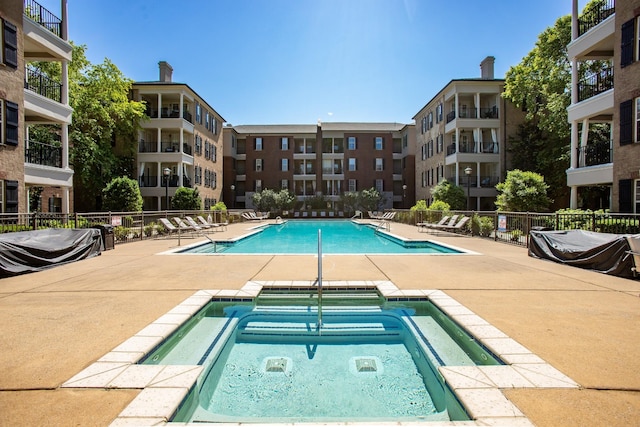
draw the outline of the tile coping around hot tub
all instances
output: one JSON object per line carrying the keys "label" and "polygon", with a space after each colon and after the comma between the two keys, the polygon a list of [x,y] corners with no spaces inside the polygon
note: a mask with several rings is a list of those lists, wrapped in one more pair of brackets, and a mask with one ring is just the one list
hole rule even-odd
{"label": "tile coping around hot tub", "polygon": [[[441,422],[437,425],[464,426],[534,426],[520,410],[504,396],[500,389],[517,388],[578,388],[578,384],[441,290],[401,290],[389,281],[323,281],[323,287],[361,288],[377,288],[385,298],[427,298],[507,364],[496,366],[442,366],[437,369],[463,405],[473,421]],[[136,398],[120,413],[110,426],[140,426],[163,425],[170,419],[195,383],[204,367],[195,365],[144,365],[136,363],[214,298],[228,298],[232,300],[253,299],[265,288],[307,288],[315,286],[313,281],[249,281],[239,290],[200,290],[63,384],[64,388],[143,389]],[[390,422],[376,425],[399,425],[404,423]],[[412,423],[410,424],[430,426],[434,423]],[[174,425],[189,425],[182,422]]]}

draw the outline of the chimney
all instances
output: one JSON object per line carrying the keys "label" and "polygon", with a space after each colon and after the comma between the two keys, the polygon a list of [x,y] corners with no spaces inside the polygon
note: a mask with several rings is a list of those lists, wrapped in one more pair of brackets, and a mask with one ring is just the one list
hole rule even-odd
{"label": "chimney", "polygon": [[170,64],[165,61],[161,61],[158,63],[159,67],[159,81],[162,82],[172,82],[172,73],[173,69]]}
{"label": "chimney", "polygon": [[494,79],[494,67],[495,57],[491,56],[487,56],[481,63],[480,65],[481,71],[481,78],[489,80]]}

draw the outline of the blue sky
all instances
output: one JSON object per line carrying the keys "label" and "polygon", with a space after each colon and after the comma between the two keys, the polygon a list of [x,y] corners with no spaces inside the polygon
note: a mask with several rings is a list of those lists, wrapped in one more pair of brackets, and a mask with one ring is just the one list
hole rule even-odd
{"label": "blue sky", "polygon": [[[87,58],[96,65],[108,57],[129,78],[135,81],[158,80],[158,62],[164,60],[173,65],[173,82],[187,83],[231,124],[292,124],[322,121],[411,122],[411,118],[451,79],[480,77],[479,63],[488,55],[495,56],[495,78],[503,78],[510,66],[515,65],[533,48],[539,34],[563,15],[571,13],[571,0],[448,0],[171,0],[68,0],[69,36],[74,43],[87,45]],[[60,0],[40,0],[41,4],[59,16]],[[579,8],[583,8],[587,1],[579,0]]]}

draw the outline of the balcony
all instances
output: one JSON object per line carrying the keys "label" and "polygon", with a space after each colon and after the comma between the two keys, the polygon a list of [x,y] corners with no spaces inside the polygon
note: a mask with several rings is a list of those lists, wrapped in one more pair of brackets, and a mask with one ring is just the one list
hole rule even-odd
{"label": "balcony", "polygon": [[606,164],[611,163],[611,142],[590,144],[579,148],[577,150],[579,162],[579,167],[586,167]]}
{"label": "balcony", "polygon": [[615,13],[615,0],[601,0],[596,4],[594,8],[588,11],[584,11],[582,15],[578,19],[578,30],[579,36],[581,36],[602,22],[610,16]]}
{"label": "balcony", "polygon": [[61,37],[62,20],[49,11],[34,0],[24,0],[24,14],[31,19],[57,36]]}
{"label": "balcony", "polygon": [[59,103],[61,102],[62,84],[52,79],[38,69],[27,65],[24,85],[25,89],[29,90]]}
{"label": "balcony", "polygon": [[613,67],[610,66],[598,72],[588,76],[582,80],[577,84],[578,100],[580,102],[590,98],[613,88],[614,86],[614,80],[613,75],[614,71]]}
{"label": "balcony", "polygon": [[156,187],[158,184],[158,176],[152,176],[148,175],[150,176],[140,176],[139,179],[139,186],[142,187]]}
{"label": "balcony", "polygon": [[499,142],[489,142],[477,143],[474,141],[472,142],[462,142],[459,144],[460,148],[459,151],[457,150],[456,143],[454,143],[447,145],[446,150],[447,156],[452,155],[458,153],[471,153],[494,154],[499,154]]}
{"label": "balcony", "polygon": [[35,141],[28,141],[28,148],[25,149],[25,163],[58,168],[62,168],[62,147]]}

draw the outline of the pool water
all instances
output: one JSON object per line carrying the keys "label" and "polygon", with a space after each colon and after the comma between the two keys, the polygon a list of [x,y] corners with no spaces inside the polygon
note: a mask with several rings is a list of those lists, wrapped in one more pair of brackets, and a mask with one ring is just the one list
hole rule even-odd
{"label": "pool water", "polygon": [[317,308],[309,292],[298,295],[271,294],[253,301],[212,301],[142,362],[146,364],[200,364],[206,369],[172,421],[182,422],[243,422],[422,421],[467,420],[467,414],[437,372],[437,365],[496,365],[502,363],[481,346],[429,301],[387,301],[373,297],[356,300],[339,292],[325,296],[320,329]]}
{"label": "pool water", "polygon": [[322,230],[322,250],[324,254],[456,254],[460,251],[427,241],[406,241],[376,229],[370,225],[360,224],[347,220],[291,220],[281,224],[270,225],[260,228],[256,233],[234,242],[219,241],[190,248],[182,252],[195,253],[256,254],[316,254],[318,247],[318,230]]}

